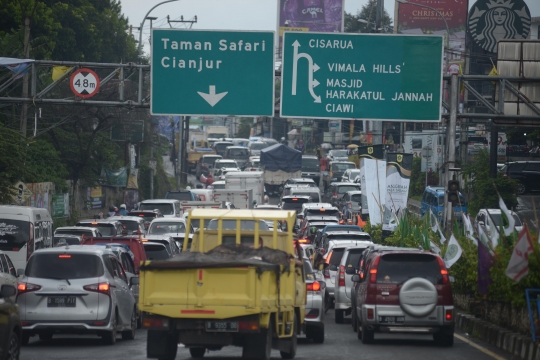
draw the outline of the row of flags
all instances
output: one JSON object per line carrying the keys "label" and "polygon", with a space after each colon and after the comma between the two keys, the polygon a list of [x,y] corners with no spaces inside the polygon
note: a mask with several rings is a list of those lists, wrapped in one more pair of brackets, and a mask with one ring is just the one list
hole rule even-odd
{"label": "row of flags", "polygon": [[[515,219],[506,206],[499,194],[499,206],[506,219],[506,226],[502,225],[495,231],[491,231],[489,235],[485,232],[482,225],[478,224],[475,230],[467,213],[462,215],[463,229],[461,230],[457,223],[448,240],[446,238],[435,215],[431,212],[424,215],[424,223],[429,226],[433,232],[439,234],[441,246],[448,242],[443,259],[448,269],[459,260],[464,252],[454,234],[466,236],[478,249],[478,292],[488,294],[488,287],[491,283],[490,269],[494,263],[494,249],[501,244],[501,238],[503,234],[507,237],[513,237],[515,241],[513,252],[505,272],[506,276],[517,282],[524,278],[529,272],[528,260],[534,249],[533,242],[525,223],[518,235],[515,229]],[[398,227],[401,233],[407,234],[411,230],[415,237],[423,240],[425,248],[441,254],[439,246],[429,239],[426,225],[424,230],[413,229],[407,229],[407,214],[405,213],[399,222]]]}

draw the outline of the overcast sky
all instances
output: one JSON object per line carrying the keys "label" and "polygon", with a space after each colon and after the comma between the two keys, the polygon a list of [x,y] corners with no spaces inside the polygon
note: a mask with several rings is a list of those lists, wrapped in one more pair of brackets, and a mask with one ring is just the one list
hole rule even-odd
{"label": "overcast sky", "polygon": [[[163,4],[153,10],[149,16],[159,18],[153,22],[155,27],[164,27],[169,28],[167,21],[168,14],[171,20],[180,20],[180,16],[184,16],[184,20],[190,20],[196,15],[198,19],[197,23],[193,25],[193,29],[255,30],[277,30],[277,0],[180,0],[180,1]],[[121,0],[122,10],[125,16],[129,18],[129,24],[138,27],[146,13],[155,5],[164,0]],[[369,0],[345,0],[345,11],[355,14]],[[540,0],[525,0],[533,17],[540,16]],[[147,19],[144,26],[143,37],[144,50],[149,53],[149,46],[148,41],[150,24]],[[385,0],[385,8],[393,19],[395,0]],[[177,28],[187,26],[174,22],[173,27]],[[134,30],[134,34],[137,38],[140,34]],[[471,5],[475,2],[470,0]]]}

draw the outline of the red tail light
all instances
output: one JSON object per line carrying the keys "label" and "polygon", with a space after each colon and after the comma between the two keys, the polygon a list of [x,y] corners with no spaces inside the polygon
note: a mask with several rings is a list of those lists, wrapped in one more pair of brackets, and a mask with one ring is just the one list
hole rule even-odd
{"label": "red tail light", "polygon": [[453,317],[453,311],[452,309],[448,309],[446,310],[445,319],[447,321],[452,321]]}
{"label": "red tail light", "polygon": [[370,308],[368,308],[367,311],[367,318],[371,320],[375,319],[374,318],[374,309]]}
{"label": "red tail light", "polygon": [[341,265],[339,268],[338,281],[338,286],[345,286],[345,266]]}
{"label": "red tail light", "polygon": [[108,282],[105,282],[101,283],[92,284],[84,286],[83,285],[83,289],[89,291],[101,293],[108,295],[110,295],[110,290],[111,286]]}
{"label": "red tail light", "polygon": [[17,287],[18,291],[18,295],[25,293],[36,291],[41,289],[41,286],[29,283],[19,283]]}
{"label": "red tail light", "polygon": [[307,291],[319,291],[321,287],[320,283],[316,281],[312,283],[306,285]]}
{"label": "red tail light", "polygon": [[438,262],[441,270],[442,279],[442,283],[444,284],[448,284],[449,282],[448,270],[446,268],[443,260],[439,257],[437,257]]}
{"label": "red tail light", "polygon": [[369,282],[372,283],[376,283],[377,274],[377,270],[380,259],[380,256],[379,256],[374,259],[373,264],[369,272],[370,274]]}

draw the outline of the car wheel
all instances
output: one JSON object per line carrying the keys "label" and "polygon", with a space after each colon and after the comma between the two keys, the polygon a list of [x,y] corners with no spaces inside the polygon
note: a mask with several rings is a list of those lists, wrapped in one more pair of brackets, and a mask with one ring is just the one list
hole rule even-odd
{"label": "car wheel", "polygon": [[19,360],[20,350],[21,344],[19,340],[19,336],[17,334],[13,329],[11,333],[10,339],[8,347],[6,356],[6,360]]}
{"label": "car wheel", "polygon": [[517,184],[517,193],[518,195],[522,195],[522,194],[526,193],[527,189],[525,185],[520,181],[518,181]]}
{"label": "car wheel", "polygon": [[125,340],[131,340],[135,339],[135,334],[137,327],[137,321],[136,310],[135,308],[132,312],[130,324],[130,329],[122,332],[122,339]]}
{"label": "car wheel", "polygon": [[452,329],[446,329],[442,328],[438,333],[433,333],[433,337],[437,345],[448,347],[453,346],[454,340],[454,330]]}
{"label": "car wheel", "polygon": [[53,333],[40,333],[39,335],[39,339],[42,341],[48,341],[52,340],[53,336]]}
{"label": "car wheel", "polygon": [[328,293],[329,292],[325,292],[325,296],[324,309],[325,314],[326,314],[328,310],[329,310],[331,306],[331,302],[330,297]]}
{"label": "car wheel", "polygon": [[344,312],[345,311],[336,309],[335,312],[335,323],[340,324],[342,324],[344,321]]}
{"label": "car wheel", "polygon": [[206,350],[205,348],[189,348],[189,351],[192,358],[203,358],[205,354]]}
{"label": "car wheel", "polygon": [[357,330],[358,324],[357,326],[357,321],[356,308],[354,304],[352,307],[352,317],[351,324],[354,332],[358,331]]}
{"label": "car wheel", "polygon": [[373,330],[369,330],[363,323],[362,326],[361,339],[363,344],[372,344],[374,341],[374,332]]}
{"label": "car wheel", "polygon": [[101,335],[102,337],[102,342],[106,345],[114,345],[116,341],[117,334],[117,330],[116,328],[117,326],[116,315],[114,315],[113,320],[112,326],[112,330],[106,332]]}

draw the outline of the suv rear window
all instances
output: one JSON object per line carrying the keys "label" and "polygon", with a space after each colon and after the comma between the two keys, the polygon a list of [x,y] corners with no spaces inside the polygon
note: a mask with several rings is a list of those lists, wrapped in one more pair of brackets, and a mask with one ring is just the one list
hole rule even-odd
{"label": "suv rear window", "polygon": [[341,261],[345,248],[334,248],[332,251],[331,257],[329,263],[329,270],[331,270],[336,271]]}
{"label": "suv rear window", "polygon": [[360,191],[360,187],[359,186],[351,185],[344,185],[342,186],[338,186],[337,189],[337,193],[340,194],[344,194],[349,191]]}
{"label": "suv rear window", "polygon": [[172,204],[170,203],[141,203],[140,208],[140,210],[151,210],[158,209],[164,215],[174,215],[174,208]]}
{"label": "suv rear window", "polygon": [[[169,192],[166,194],[166,198],[169,199],[171,199],[183,201],[190,201],[192,200],[192,196],[190,191],[178,191],[176,192]],[[151,210],[153,209],[148,209]]]}
{"label": "suv rear window", "polygon": [[120,221],[122,224],[123,229],[131,231],[134,231],[139,230],[139,224],[137,221],[131,220],[117,220]]}
{"label": "suv rear window", "polygon": [[300,198],[296,200],[290,199],[283,199],[281,210],[296,210],[297,212],[302,209],[302,204],[306,203],[309,201],[306,199],[302,199]]}
{"label": "suv rear window", "polygon": [[249,156],[249,151],[246,149],[229,149],[228,156],[232,157],[236,157],[236,156],[240,157],[244,157]]}
{"label": "suv rear window", "polygon": [[359,268],[359,263],[363,253],[365,249],[353,249],[349,251],[346,261],[345,266],[347,268],[351,267],[357,269]]}
{"label": "suv rear window", "polygon": [[28,277],[56,279],[74,279],[93,278],[102,276],[104,272],[103,266],[100,257],[92,254],[75,254],[53,253],[38,253],[30,258],[24,274]]}
{"label": "suv rear window", "polygon": [[81,226],[92,227],[97,228],[100,233],[104,236],[113,236],[117,235],[117,231],[115,225],[113,224],[99,223],[95,224],[89,223],[77,223],[77,226]]}
{"label": "suv rear window", "polygon": [[308,209],[306,212],[306,216],[315,215],[329,217],[339,217],[340,215],[339,211],[337,210],[326,210],[322,211],[319,209]]}
{"label": "suv rear window", "polygon": [[79,235],[79,236],[83,235],[86,237],[93,237],[93,233],[91,231],[85,230],[75,230],[67,229],[65,230],[59,230],[55,231],[55,236],[57,235],[66,234]]}
{"label": "suv rear window", "polygon": [[370,235],[366,234],[329,234],[328,236],[328,240],[335,241],[341,241],[339,240],[348,241],[354,240],[361,241],[372,241]]}
{"label": "suv rear window", "polygon": [[171,258],[170,257],[169,253],[164,245],[160,244],[145,244],[144,247],[146,253],[147,259],[152,260],[165,260],[169,258]]}
{"label": "suv rear window", "polygon": [[377,277],[377,283],[386,283],[399,284],[404,282],[411,278],[418,277],[426,279],[435,285],[441,283],[442,277],[439,264],[435,256],[427,254],[388,254],[382,255],[378,266]]}

